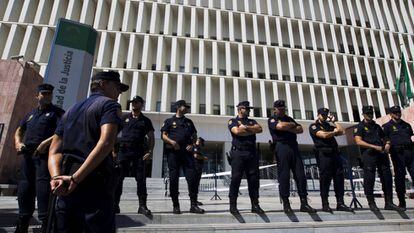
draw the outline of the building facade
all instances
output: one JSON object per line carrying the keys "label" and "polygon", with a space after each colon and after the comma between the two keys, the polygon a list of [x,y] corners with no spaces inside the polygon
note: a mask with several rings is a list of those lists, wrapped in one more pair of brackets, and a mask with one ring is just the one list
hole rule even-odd
{"label": "building facade", "polygon": [[[236,114],[236,106],[239,101],[248,100],[257,108],[251,113],[265,129],[258,137],[265,154],[269,154],[266,144],[270,138],[266,119],[271,113],[274,100],[283,99],[287,102],[288,114],[304,125],[305,133],[299,136],[302,151],[309,152],[312,142],[306,127],[315,119],[319,107],[328,107],[347,128],[361,120],[362,105],[374,105],[376,117],[385,116],[387,107],[398,103],[394,82],[399,74],[402,52],[407,59],[411,77],[414,77],[413,61],[414,55],[414,0],[160,0],[156,1],[144,0],[1,0],[0,5],[0,53],[2,60],[14,55],[21,55],[40,64],[40,74],[44,74],[57,21],[61,17],[92,25],[99,33],[96,46],[93,72],[109,69],[119,71],[123,81],[131,86],[130,90],[122,95],[119,100],[124,109],[128,109],[127,100],[136,95],[140,95],[146,100],[145,107],[146,114],[152,119],[156,130],[157,144],[151,173],[155,177],[162,175],[162,144],[159,129],[164,119],[172,115],[171,104],[181,98],[192,104],[190,117],[195,123],[200,135],[209,141],[208,150],[213,154],[218,154],[223,171],[227,168],[223,153],[231,148],[231,137],[227,128],[227,120]],[[348,143],[345,136],[338,139],[340,145],[344,146]]]}

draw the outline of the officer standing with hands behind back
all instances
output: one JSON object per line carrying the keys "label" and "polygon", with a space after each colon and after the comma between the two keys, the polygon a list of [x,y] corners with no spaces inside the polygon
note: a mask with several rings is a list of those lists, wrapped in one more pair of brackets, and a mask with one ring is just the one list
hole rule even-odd
{"label": "officer standing with hands behind back", "polygon": [[259,189],[260,187],[259,158],[256,152],[256,134],[262,132],[262,127],[254,120],[248,118],[250,111],[253,107],[251,107],[249,101],[242,101],[237,105],[238,115],[228,121],[228,129],[230,130],[232,137],[232,148],[230,153],[231,157],[231,181],[229,194],[230,208],[230,212],[234,215],[239,215],[239,212],[237,208],[237,200],[239,189],[243,174],[246,174],[249,194],[251,201],[251,213],[263,214],[264,212],[259,205]]}
{"label": "officer standing with hands behind back", "polygon": [[373,211],[379,211],[374,198],[374,194],[375,174],[378,168],[379,175],[382,184],[382,188],[384,193],[385,203],[384,210],[390,210],[403,211],[398,206],[394,205],[392,197],[392,177],[390,169],[390,162],[388,157],[384,152],[384,141],[385,135],[382,129],[373,119],[374,110],[372,106],[364,106],[362,110],[364,119],[359,123],[354,131],[355,139],[356,144],[361,147],[363,167],[364,171],[364,192],[366,196],[370,210]]}
{"label": "officer standing with hands behind back", "polygon": [[398,106],[394,106],[390,108],[391,120],[387,123],[383,125],[386,140],[385,151],[387,153],[391,153],[391,158],[393,162],[394,166],[395,177],[394,177],[397,195],[399,200],[399,207],[406,211],[406,203],[405,198],[406,190],[405,183],[406,169],[408,169],[410,175],[412,180],[414,177],[414,144],[411,139],[413,135],[413,130],[410,124],[401,119],[401,108]]}
{"label": "officer standing with hands behind back", "polygon": [[55,130],[60,119],[64,113],[64,110],[52,104],[54,86],[47,84],[42,84],[38,86],[36,98],[38,102],[38,107],[31,111],[22,121],[15,134],[15,144],[18,153],[23,156],[20,173],[20,178],[18,184],[18,193],[19,217],[15,233],[28,231],[29,222],[35,209],[35,199],[37,196],[38,217],[42,224],[42,228],[46,227],[44,224],[46,219],[50,189],[50,177],[47,164],[48,158],[48,150]]}
{"label": "officer standing with hands behind back", "polygon": [[[119,144],[119,151],[117,155],[117,158],[120,164],[121,170],[121,176],[116,190],[115,203],[115,212],[120,213],[119,204],[122,191],[124,178],[132,172],[135,178],[137,185],[137,193],[139,200],[139,207],[137,212],[147,216],[151,215],[151,211],[147,207],[147,198],[146,175],[145,171],[146,169],[146,160],[151,159],[152,153],[154,146],[154,129],[151,120],[145,116],[141,111],[144,103],[144,101],[141,96],[136,96],[131,100],[127,102],[132,104],[132,112],[122,117],[123,127],[121,132],[121,136],[118,140]],[[145,149],[145,137],[148,137],[148,149]]]}
{"label": "officer standing with hands behind back", "polygon": [[330,185],[333,178],[335,194],[337,201],[337,211],[346,211],[350,212],[353,210],[344,204],[344,172],[343,165],[338,147],[338,144],[335,138],[337,136],[343,135],[345,131],[341,125],[336,120],[335,116],[329,114],[329,109],[325,108],[320,108],[318,111],[318,118],[315,123],[311,124],[309,127],[309,132],[314,142],[315,157],[316,157],[320,175],[320,193],[322,201],[322,210],[326,212],[332,212],[331,207],[330,209],[328,200]]}
{"label": "officer standing with hands behind back", "polygon": [[117,136],[122,127],[121,116],[121,106],[116,102],[121,92],[128,90],[129,86],[120,82],[120,77],[118,72],[108,71],[110,72],[100,72],[94,75],[90,84],[91,94],[88,98],[72,106],[63,117],[55,132],[49,153],[48,167],[52,178],[50,182],[53,193],[58,196],[55,209],[57,222],[57,232],[61,233],[72,232],[90,232],[111,233],[115,232],[114,192],[119,178],[116,173],[112,153]]}
{"label": "officer standing with hands behind back", "polygon": [[301,202],[300,211],[304,212],[313,213],[317,212],[308,204],[307,197],[307,182],[304,170],[304,167],[301,156],[299,152],[297,140],[297,134],[303,133],[303,129],[301,125],[297,123],[294,119],[285,114],[285,100],[278,100],[273,103],[274,109],[274,115],[269,117],[268,122],[269,130],[275,145],[275,155],[277,163],[277,167],[280,197],[282,198],[284,212],[288,214],[293,213],[289,200],[290,192],[290,171],[292,171],[294,179],[297,185],[298,192]]}
{"label": "officer standing with hands behind back", "polygon": [[197,131],[192,121],[184,116],[190,107],[184,100],[178,100],[175,104],[176,110],[176,114],[170,118],[166,119],[162,127],[161,128],[162,138],[164,142],[164,152],[167,157],[170,179],[170,194],[173,204],[173,214],[181,214],[179,202],[179,179],[180,169],[182,167],[187,181],[191,204],[190,211],[192,213],[203,214],[204,210],[199,207],[197,201],[198,186],[197,186],[195,166],[195,161],[193,153],[193,144],[197,137]]}

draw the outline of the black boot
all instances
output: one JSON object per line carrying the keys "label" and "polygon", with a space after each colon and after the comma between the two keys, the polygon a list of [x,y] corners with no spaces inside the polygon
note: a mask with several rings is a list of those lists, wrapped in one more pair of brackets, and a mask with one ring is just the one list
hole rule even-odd
{"label": "black boot", "polygon": [[198,201],[197,200],[197,205],[200,206],[204,205],[203,204],[202,202]]}
{"label": "black boot", "polygon": [[178,197],[172,197],[173,207],[173,213],[176,214],[181,214],[181,212],[179,202]]}
{"label": "black boot", "polygon": [[353,209],[345,205],[343,198],[344,197],[339,197],[341,198],[337,198],[337,205],[336,210],[339,211],[350,212],[354,212]]}
{"label": "black boot", "polygon": [[253,213],[262,214],[266,213],[261,208],[259,204],[258,198],[255,198],[251,200],[251,206],[252,204],[251,211]]}
{"label": "black boot", "polygon": [[386,196],[385,198],[385,202],[384,209],[387,210],[392,210],[397,211],[399,212],[404,211],[404,210],[393,203],[392,196]]}
{"label": "black boot", "polygon": [[282,198],[283,205],[283,209],[286,214],[292,214],[293,212],[292,207],[291,209],[290,203],[288,198]]}
{"label": "black boot", "polygon": [[309,205],[306,197],[300,199],[301,203],[300,210],[301,212],[316,213],[316,210],[314,209]]}
{"label": "black boot", "polygon": [[20,217],[16,223],[16,228],[14,232],[15,233],[26,233],[28,232],[29,224],[29,220],[27,219],[21,218]]}
{"label": "black boot", "polygon": [[330,208],[329,204],[328,197],[322,197],[322,211],[331,213],[334,211]]}
{"label": "black boot", "polygon": [[148,209],[146,204],[147,198],[145,197],[140,197],[139,200],[139,207],[137,212],[139,213],[137,214],[142,214],[146,216],[150,216],[152,214],[150,210]]}
{"label": "black boot", "polygon": [[205,212],[203,208],[202,210],[199,206],[198,208],[197,201],[196,199],[191,199],[191,204],[190,211],[191,213],[202,214]]}
{"label": "black boot", "polygon": [[406,211],[406,204],[405,195],[400,195],[398,196],[399,202],[398,208],[399,206],[402,210]]}
{"label": "black boot", "polygon": [[230,198],[230,213],[234,215],[240,215],[239,210],[237,208],[237,198]]}
{"label": "black boot", "polygon": [[379,209],[376,204],[375,201],[374,197],[372,196],[367,196],[368,206],[369,204],[369,209],[374,212],[380,211],[379,210]]}

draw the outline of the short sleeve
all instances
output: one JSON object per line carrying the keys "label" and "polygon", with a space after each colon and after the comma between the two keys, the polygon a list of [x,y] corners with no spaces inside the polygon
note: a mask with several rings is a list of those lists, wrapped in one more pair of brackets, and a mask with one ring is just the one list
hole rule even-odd
{"label": "short sleeve", "polygon": [[237,127],[238,125],[237,120],[233,119],[230,119],[228,122],[228,130],[229,128],[230,132],[233,127]]}
{"label": "short sleeve", "polygon": [[410,124],[406,123],[409,131],[409,135],[412,136],[414,136],[413,130]]}
{"label": "short sleeve", "polygon": [[57,126],[55,130],[55,134],[59,136],[59,137],[63,137],[64,133],[64,125],[67,115],[68,114],[64,114],[58,122]]}
{"label": "short sleeve", "polygon": [[300,126],[301,125],[297,123],[293,118],[289,117],[289,122],[293,122],[296,126]]}
{"label": "short sleeve", "polygon": [[255,125],[259,123],[255,120],[251,119],[250,120],[249,124],[251,125]]}
{"label": "short sleeve", "polygon": [[162,132],[170,133],[169,132],[170,128],[170,124],[168,119],[166,120],[165,120],[160,130]]}
{"label": "short sleeve", "polygon": [[389,124],[384,124],[383,127],[383,132],[386,139],[387,140],[391,139],[390,138],[390,129],[389,131],[390,127],[387,125]]}
{"label": "short sleeve", "polygon": [[278,123],[277,119],[276,119],[272,117],[268,119],[268,127],[271,129],[276,129],[276,126]]}
{"label": "short sleeve", "polygon": [[106,101],[103,106],[101,119],[100,123],[100,127],[101,126],[105,124],[115,123],[116,124],[121,125],[122,119],[121,121],[122,114],[121,107],[117,102],[113,101]]}
{"label": "short sleeve", "polygon": [[312,136],[316,136],[317,132],[321,130],[320,126],[316,124],[311,124],[309,127],[309,131]]}
{"label": "short sleeve", "polygon": [[146,127],[146,131],[147,133],[151,131],[154,131],[154,128],[152,123],[150,119],[147,118],[146,121],[146,125],[145,123]]}
{"label": "short sleeve", "polygon": [[30,113],[26,115],[23,119],[23,121],[22,119],[19,126],[22,130],[26,130],[27,126],[27,123],[28,119],[32,114]]}
{"label": "short sleeve", "polygon": [[358,124],[356,128],[354,130],[354,136],[358,136],[362,137],[363,135],[363,126],[359,124]]}

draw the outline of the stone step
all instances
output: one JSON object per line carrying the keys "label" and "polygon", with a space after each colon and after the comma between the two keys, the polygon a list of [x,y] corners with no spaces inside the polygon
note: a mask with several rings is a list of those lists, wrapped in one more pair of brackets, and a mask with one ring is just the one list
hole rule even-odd
{"label": "stone step", "polygon": [[342,221],[314,222],[301,222],[293,223],[289,222],[251,223],[242,224],[238,223],[226,224],[219,224],[215,223],[207,224],[160,224],[146,225],[134,227],[122,228],[118,228],[118,233],[141,232],[206,232],[258,232],[303,233],[321,233],[344,232],[350,233],[371,232],[378,232],[379,229],[386,232],[399,232],[403,231],[410,232],[414,232],[414,220],[364,220]]}
{"label": "stone step", "polygon": [[345,222],[362,220],[366,221],[389,220],[409,220],[414,219],[414,209],[403,213],[399,213],[394,211],[385,211],[383,210],[377,213],[374,213],[368,210],[359,210],[354,213],[339,212],[335,211],[333,214],[324,212],[318,212],[314,214],[303,213],[297,210],[294,214],[287,215],[280,210],[268,210],[262,215],[252,214],[249,209],[239,209],[241,214],[240,216],[232,216],[227,210],[223,211],[207,212],[201,215],[189,213],[188,209],[182,209],[182,214],[178,215],[172,214],[170,211],[166,212],[153,212],[153,216],[151,218],[138,214],[134,212],[124,213],[117,215],[117,227],[131,227],[145,225],[186,225],[193,224],[197,225],[208,224],[235,224],[246,223],[250,224],[273,223],[288,223],[293,224],[307,222]]}

